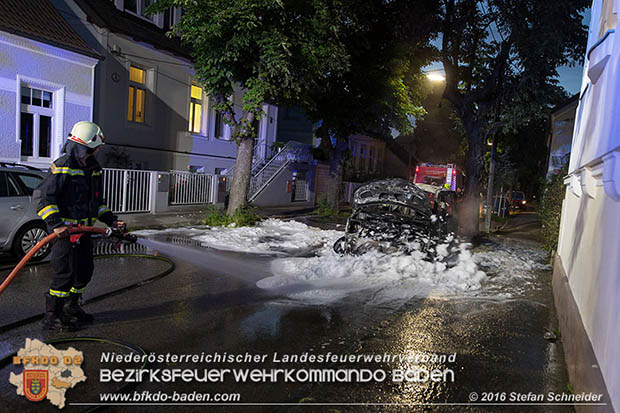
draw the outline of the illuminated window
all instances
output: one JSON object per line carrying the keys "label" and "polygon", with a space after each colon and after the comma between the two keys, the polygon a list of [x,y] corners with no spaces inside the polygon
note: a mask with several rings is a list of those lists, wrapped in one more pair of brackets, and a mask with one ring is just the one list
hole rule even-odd
{"label": "illuminated window", "polygon": [[603,0],[601,8],[601,13],[599,35],[599,39],[603,37],[608,30],[615,29],[618,23],[617,16],[614,12],[614,2],[617,0]]}
{"label": "illuminated window", "polygon": [[128,111],[128,120],[140,123],[144,123],[145,119],[146,82],[146,70],[134,66],[130,66],[129,75]]}
{"label": "illuminated window", "polygon": [[203,102],[203,89],[196,85],[192,84],[190,88],[190,96],[189,119],[189,131],[195,133],[201,133],[201,126]]}

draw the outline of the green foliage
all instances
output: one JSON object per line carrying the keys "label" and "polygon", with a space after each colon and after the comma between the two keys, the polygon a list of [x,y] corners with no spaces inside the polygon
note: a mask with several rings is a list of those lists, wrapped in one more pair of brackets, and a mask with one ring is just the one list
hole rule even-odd
{"label": "green foliage", "polygon": [[564,177],[568,171],[566,166],[560,173],[552,176],[550,181],[545,184],[538,212],[542,223],[542,231],[543,243],[546,249],[551,252],[557,250],[562,209],[562,205],[565,195]]}
{"label": "green foliage", "polygon": [[339,211],[336,209],[332,208],[327,198],[323,196],[318,203],[316,208],[315,213],[316,214],[323,217],[335,217],[338,215]]}
{"label": "green foliage", "polygon": [[232,216],[227,216],[224,211],[213,206],[211,206],[206,210],[205,219],[201,222],[205,225],[212,226],[229,226],[233,223],[236,227],[245,226],[254,226],[261,221],[261,217],[256,213],[255,208],[248,206],[239,207]]}
{"label": "green foliage", "polygon": [[[342,13],[339,1],[317,0],[300,2],[264,0],[157,0],[148,12],[162,12],[173,5],[184,9],[183,17],[168,35],[177,36],[191,47],[195,63],[196,78],[200,81],[208,95],[215,98],[217,110],[223,112],[223,118],[233,129],[233,136],[237,141],[253,136],[253,122],[263,116],[262,104],[267,101],[282,103],[304,100],[304,91],[316,87],[327,76],[340,74],[349,69],[349,56],[341,39],[341,33],[347,26],[348,17]],[[235,102],[228,98],[239,88],[244,89],[242,108],[234,108]],[[238,109],[244,113],[239,117]]]}
{"label": "green foliage", "polygon": [[275,154],[276,153],[280,150],[286,146],[286,142],[276,141],[274,141],[272,145],[272,150]]}
{"label": "green foliage", "polygon": [[[440,30],[438,51],[446,74],[444,97],[451,102],[465,129],[468,141],[466,204],[477,203],[487,139],[501,132],[508,133],[532,121],[545,118],[555,101],[566,96],[566,92],[558,85],[558,68],[564,65],[578,64],[583,58],[587,41],[587,27],[582,24],[584,11],[590,6],[591,0],[566,0],[559,9],[546,0],[491,0],[482,2],[463,0],[446,0],[441,2],[441,11],[438,26]],[[468,235],[478,232],[478,218],[471,207],[462,215],[461,226]]]}
{"label": "green foliage", "polygon": [[516,188],[525,192],[528,197],[539,192],[539,184],[544,177],[546,173],[545,167],[548,155],[548,151],[546,144],[548,130],[547,125],[548,119],[547,117],[534,120],[530,120],[527,124],[519,126],[516,130],[508,133],[502,133],[501,140],[502,144],[509,153],[510,158],[514,165],[516,180]]}
{"label": "green foliage", "polygon": [[214,206],[208,206],[205,216],[205,219],[203,219],[202,224],[210,226],[227,226],[232,222],[230,217],[224,214],[223,210],[219,209]]}
{"label": "green foliage", "polygon": [[403,133],[411,132],[413,118],[424,116],[425,110],[420,106],[424,92],[424,75],[421,69],[433,59],[432,47],[428,46],[434,30],[433,17],[438,10],[438,3],[433,0],[412,0],[372,1],[342,0],[343,11],[352,21],[342,33],[342,40],[350,56],[350,69],[342,74],[329,75],[317,88],[310,90],[308,101],[312,104],[304,107],[311,119],[322,122],[316,134],[322,138],[336,137],[342,140],[354,133],[363,133],[391,139],[392,127]]}
{"label": "green foliage", "polygon": [[232,216],[232,220],[239,226],[254,226],[263,219],[256,213],[256,209],[253,207],[248,205],[244,205],[246,206],[239,207]]}

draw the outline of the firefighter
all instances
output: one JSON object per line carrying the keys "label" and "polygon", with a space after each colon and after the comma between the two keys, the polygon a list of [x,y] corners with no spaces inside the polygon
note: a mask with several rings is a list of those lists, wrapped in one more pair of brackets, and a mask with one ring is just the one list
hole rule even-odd
{"label": "firefighter", "polygon": [[51,262],[53,274],[49,291],[45,294],[46,308],[43,325],[48,328],[75,328],[80,323],[93,322],[93,316],[85,312],[80,305],[80,299],[91,278],[94,268],[91,238],[89,233],[68,234],[71,226],[92,226],[97,219],[111,227],[124,230],[126,225],[117,218],[105,204],[103,196],[102,170],[94,155],[104,143],[104,136],[99,126],[91,122],[83,121],[75,124],[63,148],[64,155],[53,162],[50,169],[50,174],[41,184],[34,195],[37,202],[38,215],[45,221],[50,231],[54,231],[58,237],[52,245]]}

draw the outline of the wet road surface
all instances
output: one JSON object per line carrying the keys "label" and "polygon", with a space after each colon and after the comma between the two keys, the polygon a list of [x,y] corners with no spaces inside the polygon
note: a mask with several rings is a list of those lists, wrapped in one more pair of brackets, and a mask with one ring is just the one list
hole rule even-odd
{"label": "wet road surface", "polygon": [[[55,333],[42,331],[36,322],[3,332],[0,341],[0,358],[21,348],[26,338],[48,339],[81,336],[95,336],[142,346],[148,353],[268,355],[263,363],[153,363],[150,368],[215,368],[358,369],[381,370],[388,374],[383,382],[355,383],[241,383],[230,380],[220,383],[138,383],[136,391],[160,392],[239,393],[242,402],[268,405],[208,407],[217,411],[351,411],[509,411],[562,412],[573,411],[570,406],[481,406],[469,404],[472,391],[480,398],[485,393],[519,392],[526,393],[566,392],[568,383],[560,341],[552,342],[544,339],[545,331],[557,331],[550,287],[551,271],[538,271],[530,287],[509,299],[483,298],[413,298],[397,308],[366,305],[369,291],[359,292],[329,306],[306,305],[255,287],[257,281],[270,275],[272,256],[219,251],[202,247],[196,242],[180,236],[164,235],[147,240],[145,246],[171,258],[177,264],[174,272],[158,280],[87,305],[86,309],[98,318],[94,324],[77,332]],[[26,270],[0,300],[1,325],[42,312],[43,296],[49,277],[49,265],[40,265]],[[137,258],[100,258],[86,298],[124,287],[166,270],[166,262]],[[67,391],[67,402],[96,402],[101,392],[115,392],[121,385],[113,383],[99,383],[99,370],[103,368],[138,368],[139,364],[111,364],[100,361],[101,352],[129,352],[113,343],[77,342],[73,344],[58,344],[58,348],[74,347],[84,352],[85,360],[83,367],[88,380]],[[374,362],[285,363],[274,361],[286,354],[297,355],[306,353],[320,355],[394,355],[396,360]],[[15,387],[8,383],[9,371],[20,371],[11,365],[0,369],[0,411],[33,411],[31,403],[15,393]],[[453,372],[453,381],[420,383],[392,382],[392,371],[417,368]],[[113,406],[111,411],[196,410],[190,406]],[[398,356],[416,354],[455,355],[455,360],[419,361],[398,360]],[[496,248],[508,240],[503,236],[491,240],[479,248]],[[59,411],[45,401],[36,405],[36,411]],[[84,406],[68,405],[63,411],[84,411]],[[434,403],[452,403],[461,405],[439,406]],[[294,406],[301,402],[316,405]]]}

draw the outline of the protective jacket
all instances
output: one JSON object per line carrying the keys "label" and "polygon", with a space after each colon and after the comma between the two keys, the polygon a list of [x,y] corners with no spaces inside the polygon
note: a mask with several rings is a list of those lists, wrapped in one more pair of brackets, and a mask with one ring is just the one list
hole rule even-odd
{"label": "protective jacket", "polygon": [[38,215],[45,221],[49,228],[53,228],[63,225],[92,225],[98,219],[110,227],[117,218],[106,205],[103,196],[103,171],[93,155],[86,160],[86,165],[82,165],[78,159],[82,159],[86,156],[88,148],[72,141],[67,141],[63,150],[65,154],[53,162],[50,169],[50,173],[33,193],[34,200],[37,204]]}

